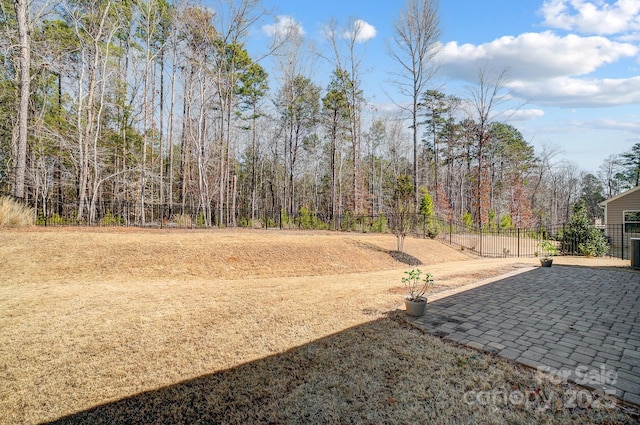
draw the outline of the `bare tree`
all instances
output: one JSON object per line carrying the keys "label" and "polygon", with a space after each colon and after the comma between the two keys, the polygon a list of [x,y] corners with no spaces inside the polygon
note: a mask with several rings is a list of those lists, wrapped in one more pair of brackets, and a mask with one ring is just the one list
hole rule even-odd
{"label": "bare tree", "polygon": [[171,216],[173,212],[174,194],[174,133],[176,96],[176,87],[178,64],[178,47],[180,40],[177,27],[177,11],[170,15],[173,21],[170,30],[169,38],[171,49],[171,54],[170,107],[168,119],[168,156],[167,167],[168,181],[167,194],[169,207],[167,215]]}
{"label": "bare tree", "polygon": [[469,88],[470,100],[468,113],[470,119],[474,120],[473,134],[477,164],[477,169],[474,199],[476,203],[475,214],[475,220],[479,227],[483,224],[483,216],[487,216],[488,210],[487,194],[488,192],[485,162],[486,149],[491,138],[490,125],[501,112],[496,109],[508,99],[504,92],[507,79],[507,70],[496,73],[490,72],[487,67],[479,68],[477,85]]}
{"label": "bare tree", "polygon": [[[78,158],[78,205],[77,220],[84,220],[84,210],[88,202],[88,193],[90,189],[90,178],[93,171],[93,194],[89,213],[91,221],[95,216],[95,209],[99,178],[99,148],[98,143],[102,135],[105,104],[105,93],[109,79],[107,68],[110,62],[110,44],[118,29],[119,24],[110,13],[113,6],[111,0],[99,5],[88,4],[83,7],[77,7],[72,10],[67,10],[68,17],[73,24],[76,37],[81,44],[79,54],[82,60],[77,83],[77,98],[76,102],[77,118],[76,122]],[[93,170],[89,166],[93,163]]]}
{"label": "bare tree", "polygon": [[621,176],[623,176],[623,168],[622,168],[620,155],[614,155],[612,154],[605,158],[599,168],[598,172],[598,176],[605,186],[605,197],[610,198],[620,193],[622,190],[624,182],[622,181]]}
{"label": "bare tree", "polygon": [[415,225],[415,207],[413,203],[413,185],[409,176],[405,175],[401,175],[396,178],[393,195],[390,207],[388,210],[390,219],[391,229],[397,239],[397,251],[404,252],[404,241],[407,235]]}
{"label": "bare tree", "polygon": [[300,159],[299,155],[303,142],[313,135],[318,117],[320,97],[320,88],[314,84],[309,78],[298,75],[283,86],[278,97],[278,108],[281,112],[284,133],[285,161],[288,177],[287,193],[288,197],[288,211],[291,215],[297,210],[294,205],[295,195],[295,188],[294,179],[296,172],[296,165]]}
{"label": "bare tree", "polygon": [[[361,113],[364,101],[361,78],[361,66],[362,58],[356,53],[356,44],[366,41],[366,37],[363,37],[364,23],[359,20],[352,20],[344,31],[339,30],[334,20],[328,25],[326,35],[333,47],[333,58],[329,59],[337,71],[335,74],[338,78],[346,100],[345,104],[349,123],[349,134],[352,145],[352,158],[353,166],[351,182],[353,193],[351,207],[354,214],[359,215],[363,207],[362,184],[360,165],[362,131],[361,130]],[[346,54],[343,54],[338,42],[340,38],[346,41]]]}
{"label": "bare tree", "polygon": [[398,90],[400,94],[411,99],[410,105],[398,104],[401,109],[410,115],[413,140],[413,166],[414,198],[415,204],[418,205],[418,188],[420,180],[418,174],[418,143],[419,139],[418,116],[420,96],[425,92],[437,69],[433,61],[439,50],[438,40],[440,35],[437,0],[407,0],[394,27],[395,32],[389,52],[392,59],[399,64],[400,70],[394,74],[393,84]]}
{"label": "bare tree", "polygon": [[[182,198],[186,197],[188,169],[192,169],[197,179],[198,206],[207,225],[211,224],[212,212],[211,207],[213,196],[213,190],[212,186],[213,176],[212,166],[214,162],[212,145],[207,137],[211,132],[210,106],[218,96],[214,81],[215,67],[212,57],[217,53],[217,32],[211,24],[212,12],[203,8],[191,7],[184,11],[182,18],[186,24],[184,30],[189,59],[188,65],[189,69],[185,86],[183,116]],[[224,173],[224,155],[220,152],[220,166]],[[224,202],[224,189],[220,188],[222,193],[220,202]],[[217,139],[223,133],[219,131],[216,135]],[[222,218],[222,206],[218,219]],[[194,156],[192,164],[189,157]]]}
{"label": "bare tree", "polygon": [[[303,124],[301,128],[310,129],[309,125],[315,118],[316,110],[311,114],[306,114],[314,108],[309,101],[314,96],[309,96],[312,91],[317,91],[309,76],[312,71],[314,63],[313,59],[309,54],[311,48],[296,25],[287,25],[274,38],[279,46],[278,62],[280,77],[280,87],[275,103],[277,109],[281,117],[279,133],[281,137],[276,138],[276,146],[274,146],[274,166],[279,167],[279,158],[282,157],[282,164],[287,172],[287,179],[281,181],[279,173],[273,172],[274,189],[283,195],[277,202],[281,208],[290,212],[294,212],[294,173],[297,156],[297,149],[300,141],[298,137],[293,137],[296,124]],[[313,120],[305,119],[306,123],[300,122],[301,117],[314,115]],[[282,149],[280,149],[279,141],[282,141]]]}
{"label": "bare tree", "polygon": [[16,198],[24,199],[25,195],[25,184],[26,166],[28,126],[29,102],[30,98],[30,58],[31,54],[30,31],[30,26],[28,6],[28,0],[14,0],[14,6],[18,27],[18,31],[20,51],[19,59],[20,79],[20,96],[18,112],[18,121],[17,146],[15,168],[14,189],[13,193]]}
{"label": "bare tree", "polygon": [[[138,0],[137,5],[140,12],[140,38],[144,47],[144,61],[142,104],[143,111],[142,146],[142,160],[140,164],[140,194],[139,199],[141,224],[144,225],[146,220],[145,211],[147,183],[147,157],[150,143],[149,138],[156,128],[155,117],[155,103],[150,97],[150,92],[155,93],[151,75],[152,67],[163,47],[155,45],[161,37],[159,33],[162,28],[161,4],[157,1],[151,0]],[[160,137],[159,152],[162,163],[162,141]],[[160,199],[162,199],[162,177],[160,183]],[[162,176],[162,167],[160,167],[161,172]]]}
{"label": "bare tree", "polygon": [[552,172],[554,165],[554,159],[560,152],[559,146],[543,145],[542,150],[537,159],[537,165],[535,168],[535,174],[531,180],[531,198],[530,202],[534,212],[542,222],[543,218],[550,220],[548,214],[550,210],[548,203],[549,197],[543,193],[547,188],[545,183]]}
{"label": "bare tree", "polygon": [[220,148],[219,193],[219,221],[224,215],[224,205],[228,206],[225,224],[235,225],[235,214],[231,217],[231,211],[235,206],[232,201],[235,197],[235,188],[230,183],[236,181],[237,176],[231,177],[231,165],[232,123],[237,119],[234,109],[237,102],[235,89],[243,69],[247,64],[242,55],[242,45],[251,27],[259,20],[263,13],[260,7],[260,0],[218,0],[214,21],[217,33],[218,53],[213,56],[216,74],[214,80],[220,112],[220,116],[218,128],[221,144]]}

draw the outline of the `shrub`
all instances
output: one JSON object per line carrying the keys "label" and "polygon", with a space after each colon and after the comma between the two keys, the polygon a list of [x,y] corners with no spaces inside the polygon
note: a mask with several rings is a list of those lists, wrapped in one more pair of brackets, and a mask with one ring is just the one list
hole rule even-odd
{"label": "shrub", "polygon": [[269,228],[274,228],[278,227],[278,224],[275,219],[271,217],[267,217],[266,220],[266,227]]}
{"label": "shrub", "polygon": [[34,221],[35,213],[33,209],[9,197],[0,197],[0,227],[20,227],[33,225]]}
{"label": "shrub", "polygon": [[422,298],[426,292],[429,286],[433,285],[434,281],[433,275],[430,273],[424,273],[419,269],[411,269],[413,270],[403,272],[407,275],[401,279],[407,291],[405,298],[412,301],[416,301]]}
{"label": "shrub", "polygon": [[352,231],[353,229],[354,221],[353,223],[352,213],[349,211],[345,211],[345,212],[342,219],[341,226],[341,230],[344,231]]}
{"label": "shrub", "polygon": [[115,216],[108,210],[106,214],[100,221],[100,225],[103,226],[119,226],[124,224],[124,222],[123,218],[119,216]]}
{"label": "shrub", "polygon": [[496,230],[498,226],[497,223],[497,217],[496,213],[494,209],[490,209],[488,219],[488,229],[492,231]]}
{"label": "shrub", "polygon": [[472,227],[472,216],[470,212],[469,211],[465,211],[464,215],[463,213],[462,221],[467,231],[471,231]]}
{"label": "shrub", "polygon": [[52,214],[52,216],[48,217],[44,217],[43,213],[39,213],[35,225],[54,225],[52,226],[60,225],[65,225],[69,224],[74,225],[76,224],[73,219],[63,217],[56,213]]}
{"label": "shrub", "polygon": [[243,217],[240,222],[240,226],[246,228],[253,228],[255,229],[260,228],[264,225],[263,224],[260,218],[252,219],[247,217]]}
{"label": "shrub", "polygon": [[321,227],[319,222],[315,214],[311,213],[306,207],[301,207],[299,211],[299,217],[300,227],[303,229],[318,229]]}
{"label": "shrub", "polygon": [[421,188],[422,197],[420,203],[420,210],[419,208],[420,213],[428,218],[433,217],[434,213],[433,198],[425,188]]}
{"label": "shrub", "polygon": [[582,200],[574,206],[573,212],[569,224],[563,233],[562,251],[566,253],[583,255],[588,256],[604,256],[609,250],[609,246],[605,236],[601,231],[594,226],[590,224],[585,205],[584,200]]}
{"label": "shrub", "polygon": [[435,219],[435,215],[434,211],[433,200],[431,196],[425,188],[421,189],[422,197],[420,207],[420,212],[424,217],[424,230],[426,235],[431,239],[435,239],[440,232],[440,227]]}
{"label": "shrub", "polygon": [[594,257],[601,256],[605,255],[609,250],[608,242],[604,238],[601,240],[593,240],[587,241],[578,245],[578,250],[581,255]]}
{"label": "shrub", "polygon": [[196,222],[196,223],[198,227],[204,227],[206,223],[205,216],[206,215],[202,212],[200,212],[197,217]]}
{"label": "shrub", "polygon": [[294,221],[288,214],[285,209],[281,209],[280,221],[280,227],[289,229],[295,227],[294,225],[295,225]]}
{"label": "shrub", "polygon": [[426,227],[426,234],[430,239],[434,239],[439,235],[440,231],[440,227],[438,223],[432,219],[430,219]]}
{"label": "shrub", "polygon": [[506,215],[501,217],[500,222],[500,228],[503,229],[512,229],[514,228],[512,220],[512,218],[510,215]]}
{"label": "shrub", "polygon": [[552,257],[558,254],[558,252],[557,248],[555,244],[549,240],[542,240],[538,245],[541,251],[543,258],[547,258]]}
{"label": "shrub", "polygon": [[75,215],[71,216],[61,216],[56,213],[47,218],[43,217],[39,218],[36,223],[37,225],[60,226],[78,226],[83,224],[82,222],[78,221]]}
{"label": "shrub", "polygon": [[388,223],[384,213],[381,213],[380,216],[373,221],[371,228],[373,232],[384,233],[388,231],[387,227]]}

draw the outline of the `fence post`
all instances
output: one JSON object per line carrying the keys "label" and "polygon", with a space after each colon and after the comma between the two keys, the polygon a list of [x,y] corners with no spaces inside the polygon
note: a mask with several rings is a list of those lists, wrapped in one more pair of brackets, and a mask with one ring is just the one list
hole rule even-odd
{"label": "fence post", "polygon": [[620,231],[621,251],[621,259],[624,260],[625,258],[624,250],[625,242],[624,228],[624,224],[620,224]]}
{"label": "fence post", "polygon": [[519,259],[520,255],[520,228],[517,228],[517,256]]}

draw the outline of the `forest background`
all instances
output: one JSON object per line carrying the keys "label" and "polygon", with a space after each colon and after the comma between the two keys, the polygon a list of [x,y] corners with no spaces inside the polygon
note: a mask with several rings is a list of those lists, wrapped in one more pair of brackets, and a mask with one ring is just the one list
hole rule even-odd
{"label": "forest background", "polygon": [[[337,217],[379,217],[391,213],[398,184],[409,178],[416,212],[427,201],[440,217],[483,225],[522,228],[568,222],[574,203],[584,199],[590,218],[603,217],[598,202],[639,184],[640,142],[627,151],[607,156],[598,170],[584,171],[577,164],[558,159],[560,148],[547,146],[537,152],[503,113],[508,98],[508,69],[480,68],[476,84],[462,97],[444,93],[436,83],[439,32],[437,3],[426,0],[409,0],[399,9],[388,51],[389,60],[398,66],[388,83],[397,97],[393,111],[375,111],[363,87],[363,21],[351,20],[343,26],[328,21],[322,47],[312,46],[296,25],[279,25],[272,34],[271,45],[259,55],[250,56],[246,46],[252,30],[267,16],[259,0],[226,0],[209,7],[183,1],[147,0],[68,0],[56,2],[0,1],[0,191],[28,202],[42,219],[94,224],[127,219],[127,224],[153,224],[195,214],[204,226],[264,225],[265,216],[311,214],[331,223]],[[310,64],[321,62],[328,66],[331,74],[320,77]],[[277,65],[267,72],[263,64],[268,59]]]}

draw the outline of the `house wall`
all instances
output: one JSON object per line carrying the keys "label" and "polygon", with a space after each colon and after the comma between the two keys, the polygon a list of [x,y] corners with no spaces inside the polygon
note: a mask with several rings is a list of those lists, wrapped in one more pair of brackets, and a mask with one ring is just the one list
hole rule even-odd
{"label": "house wall", "polygon": [[613,252],[622,253],[622,258],[629,259],[629,241],[630,237],[640,237],[640,234],[634,234],[624,233],[623,226],[624,219],[623,214],[624,211],[640,211],[640,190],[635,190],[627,195],[611,201],[606,204],[606,214],[607,234]]}
{"label": "house wall", "polygon": [[640,210],[640,190],[631,193],[618,199],[611,201],[607,204],[607,225],[618,224],[623,224],[623,211],[633,210],[637,211]]}

